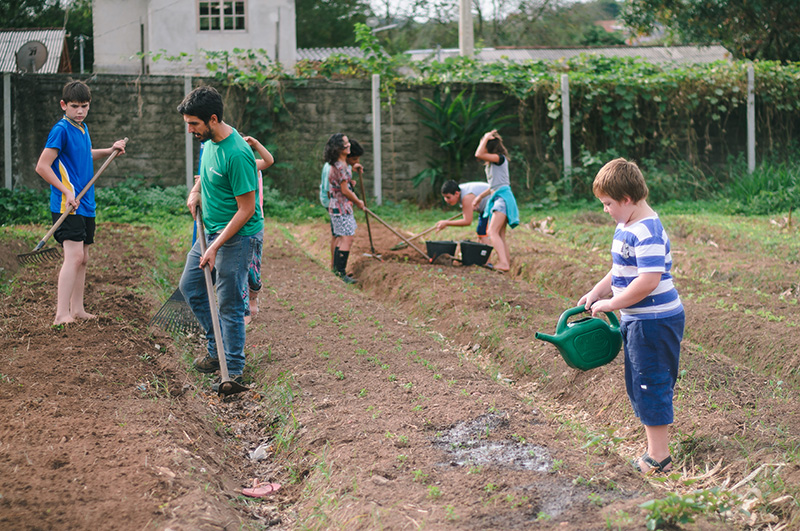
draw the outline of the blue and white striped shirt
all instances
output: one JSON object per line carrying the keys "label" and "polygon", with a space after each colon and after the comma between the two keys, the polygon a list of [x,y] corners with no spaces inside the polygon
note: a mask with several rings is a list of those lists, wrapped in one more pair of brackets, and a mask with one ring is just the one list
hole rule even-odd
{"label": "blue and white striped shirt", "polygon": [[654,216],[640,220],[627,227],[622,224],[616,226],[612,247],[612,292],[617,295],[630,285],[633,280],[643,273],[661,273],[660,283],[650,294],[636,304],[620,310],[623,320],[639,320],[671,317],[680,313],[684,309],[670,273],[672,262],[669,238],[658,217]]}

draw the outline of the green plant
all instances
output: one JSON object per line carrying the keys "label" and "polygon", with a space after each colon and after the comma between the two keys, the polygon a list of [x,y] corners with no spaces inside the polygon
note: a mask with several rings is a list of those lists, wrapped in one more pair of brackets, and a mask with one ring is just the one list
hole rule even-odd
{"label": "green plant", "polygon": [[698,490],[688,494],[669,493],[666,498],[650,500],[639,505],[646,511],[646,529],[653,531],[665,525],[678,525],[694,522],[697,515],[720,516],[733,508],[737,500],[737,496],[728,491],[715,487],[707,490]]}
{"label": "green plant", "polygon": [[415,176],[412,181],[416,188],[427,180],[435,196],[445,179],[463,180],[466,162],[474,160],[473,153],[480,139],[485,132],[498,128],[510,120],[510,116],[501,116],[500,100],[487,103],[476,101],[476,92],[472,90],[467,97],[467,89],[462,90],[454,97],[448,87],[442,90],[436,87],[432,98],[424,98],[421,103],[418,99],[410,98],[416,105],[416,109],[422,119],[421,123],[428,127],[432,134],[425,136],[441,149],[428,160],[429,167]]}
{"label": "green plant", "polygon": [[434,485],[429,485],[427,489],[428,491],[428,497],[432,499],[436,499],[440,497],[441,495],[441,491],[439,487]]}

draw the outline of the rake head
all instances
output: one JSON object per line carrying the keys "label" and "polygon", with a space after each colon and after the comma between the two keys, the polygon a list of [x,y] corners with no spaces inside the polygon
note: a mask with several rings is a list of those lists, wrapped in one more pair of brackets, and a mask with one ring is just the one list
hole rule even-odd
{"label": "rake head", "polygon": [[149,326],[157,326],[170,333],[178,333],[186,335],[192,333],[199,334],[203,331],[201,326],[188,304],[184,298],[180,289],[176,289],[172,295],[162,306],[157,313],[149,322]]}
{"label": "rake head", "polygon": [[17,255],[17,259],[20,264],[35,264],[48,262],[60,259],[61,255],[57,248],[46,248],[39,250],[35,250],[29,253]]}

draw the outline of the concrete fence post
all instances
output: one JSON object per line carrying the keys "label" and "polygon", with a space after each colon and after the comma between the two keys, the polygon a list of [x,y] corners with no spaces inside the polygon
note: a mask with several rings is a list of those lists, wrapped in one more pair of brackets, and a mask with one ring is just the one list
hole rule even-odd
{"label": "concrete fence post", "polygon": [[[194,185],[194,171],[195,169],[193,159],[193,138],[184,124],[185,138],[185,168],[186,184],[189,191]],[[189,75],[184,75],[184,95],[188,95],[192,89],[192,77]]]}
{"label": "concrete fence post", "polygon": [[12,162],[11,137],[11,74],[7,72],[3,74],[3,104],[4,110],[3,119],[4,164],[5,186],[8,190],[13,189]]}
{"label": "concrete fence post", "polygon": [[568,184],[571,191],[571,181],[568,179],[572,169],[571,150],[570,106],[569,95],[569,83],[567,74],[561,74],[561,91],[562,113],[563,126],[562,145],[564,160],[564,171]]}
{"label": "concrete fence post", "polygon": [[755,169],[756,161],[755,146],[756,142],[755,129],[755,106],[754,83],[754,67],[750,63],[747,68],[747,140],[748,170],[751,174]]}
{"label": "concrete fence post", "polygon": [[380,94],[380,74],[372,74],[372,120],[374,171],[374,197],[378,206],[382,205],[382,177],[381,154],[381,117]]}

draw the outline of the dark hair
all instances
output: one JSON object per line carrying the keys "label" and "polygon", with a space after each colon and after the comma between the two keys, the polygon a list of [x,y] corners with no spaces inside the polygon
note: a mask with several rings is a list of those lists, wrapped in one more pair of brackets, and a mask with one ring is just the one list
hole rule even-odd
{"label": "dark hair", "polygon": [[496,132],[494,137],[488,140],[486,147],[487,151],[490,153],[502,155],[507,159],[509,159],[508,152],[502,141],[502,137]]}
{"label": "dark hair", "polygon": [[350,153],[347,157],[359,157],[363,155],[365,151],[361,145],[353,138],[349,139],[350,143]]}
{"label": "dark hair", "polygon": [[[344,143],[343,139],[346,135],[343,133],[336,133],[330,136],[325,146],[323,156],[324,162],[327,162],[332,165],[338,160],[341,153],[344,149]],[[351,148],[352,150],[352,143]]]}
{"label": "dark hair", "polygon": [[209,86],[202,86],[195,89],[184,98],[182,102],[178,105],[177,110],[183,115],[195,116],[207,124],[213,115],[216,115],[219,122],[223,122],[223,110],[224,106],[221,96],[217,90]]}
{"label": "dark hair", "polygon": [[61,99],[66,103],[73,102],[80,103],[91,102],[91,90],[86,84],[81,81],[71,81],[63,86]]}
{"label": "dark hair", "polygon": [[600,169],[593,182],[593,192],[597,197],[604,195],[616,201],[621,201],[628,196],[634,204],[648,197],[649,191],[641,171],[636,163],[622,158],[617,158],[607,163]]}
{"label": "dark hair", "polygon": [[454,194],[460,191],[459,184],[454,180],[449,180],[444,182],[441,188],[441,195],[448,194]]}

